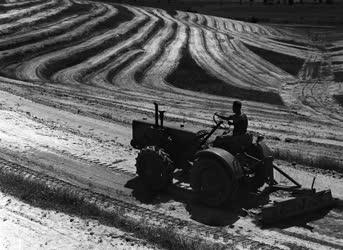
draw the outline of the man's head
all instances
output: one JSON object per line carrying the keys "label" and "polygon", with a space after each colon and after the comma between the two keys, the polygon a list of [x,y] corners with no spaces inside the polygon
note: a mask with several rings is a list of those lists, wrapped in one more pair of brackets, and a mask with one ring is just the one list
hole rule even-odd
{"label": "man's head", "polygon": [[235,114],[241,114],[241,110],[242,104],[240,101],[234,101],[233,104],[232,109]]}

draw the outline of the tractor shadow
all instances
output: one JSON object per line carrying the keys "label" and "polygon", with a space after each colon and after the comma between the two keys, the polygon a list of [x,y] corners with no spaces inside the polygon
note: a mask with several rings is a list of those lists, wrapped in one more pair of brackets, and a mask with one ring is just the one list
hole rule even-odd
{"label": "tractor shadow", "polygon": [[167,193],[165,193],[157,192],[146,187],[146,186],[142,180],[137,176],[127,182],[125,185],[126,188],[132,189],[132,196],[142,203],[147,204],[156,205],[161,203],[165,203],[172,200],[173,198]]}
{"label": "tractor shadow", "polygon": [[[267,224],[262,224],[258,217],[258,212],[262,206],[270,203],[270,197],[268,193],[261,192],[253,193],[243,190],[239,191],[239,197],[243,197],[232,203],[228,202],[220,207],[209,207],[203,204],[200,198],[190,189],[188,175],[189,174],[181,172],[174,175],[174,181],[165,192],[156,192],[147,188],[139,177],[135,177],[126,183],[125,187],[132,189],[132,195],[139,201],[145,204],[149,204],[156,205],[176,201],[183,203],[187,212],[189,213],[190,218],[200,223],[212,226],[222,227],[226,226],[233,227],[235,222],[244,217],[252,216],[254,224],[262,229],[272,228],[284,229],[292,227],[300,227],[312,231],[311,222],[317,221],[325,218],[331,211],[332,207],[313,212],[299,216],[295,216],[275,223]],[[333,210],[343,211],[343,201],[336,199],[336,203]]]}
{"label": "tractor shadow", "polygon": [[[311,231],[315,228],[309,223],[312,223],[316,221],[325,220],[326,220],[326,216],[327,217],[334,216],[329,213],[332,212],[332,211],[337,214],[342,214],[343,208],[343,200],[338,199],[334,197],[334,203],[332,206],[325,208],[319,210],[314,212],[313,211],[307,214],[304,214],[286,219],[277,223],[263,225],[259,222],[255,223],[260,226],[263,229],[269,229],[273,228],[284,229],[292,227],[301,227],[309,230]],[[340,220],[342,220],[343,216],[340,216]],[[337,216],[335,215],[334,215],[335,218]]]}
{"label": "tractor shadow", "polygon": [[311,231],[315,228],[309,224],[309,223],[320,220],[326,217],[332,209],[333,208],[325,208],[318,211],[303,215],[296,216],[280,221],[276,223],[268,224],[261,224],[260,222],[256,222],[256,224],[260,226],[263,229],[273,229],[271,228],[286,229],[292,227],[300,227]]}
{"label": "tractor shadow", "polygon": [[269,195],[261,195],[249,193],[245,193],[241,196],[245,199],[237,199],[234,204],[229,202],[219,207],[209,207],[201,203],[201,199],[194,194],[189,186],[188,174],[180,172],[174,175],[174,183],[167,188],[166,192],[155,192],[147,188],[139,177],[136,177],[130,180],[126,183],[125,187],[132,189],[132,195],[139,201],[145,204],[150,204],[155,205],[172,201],[177,201],[185,204],[185,209],[189,214],[191,219],[203,224],[220,227],[227,226],[231,226],[242,217],[249,216],[248,209],[256,208],[269,202]]}

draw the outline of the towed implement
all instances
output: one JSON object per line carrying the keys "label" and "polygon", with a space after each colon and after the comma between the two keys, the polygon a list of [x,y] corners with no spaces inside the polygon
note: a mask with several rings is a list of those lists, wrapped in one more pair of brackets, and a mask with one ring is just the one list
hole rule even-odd
{"label": "towed implement", "polygon": [[[232,136],[228,143],[222,143],[221,136],[217,136],[213,141],[209,140],[218,129],[227,129],[222,121],[215,114],[213,118],[214,124],[211,130],[196,131],[185,128],[183,124],[164,126],[164,111],[159,111],[158,104],[155,103],[155,121],[151,122],[144,120],[134,120],[132,124],[133,134],[131,145],[140,151],[137,156],[136,163],[137,174],[148,188],[154,191],[164,191],[173,183],[174,174],[181,169],[187,175],[194,194],[198,200],[208,206],[219,206],[229,203],[233,204],[243,195],[247,193],[242,190],[249,190],[249,192],[260,192],[263,186],[262,193],[270,193],[281,190],[288,193],[288,198],[264,205],[261,210],[261,221],[265,223],[272,223],[287,218],[333,206],[334,202],[330,189],[318,192],[313,188],[304,188],[297,182],[273,163],[273,155],[261,136],[254,136],[248,133],[237,136]],[[287,186],[279,185],[274,178],[275,170],[294,184],[293,186]]]}

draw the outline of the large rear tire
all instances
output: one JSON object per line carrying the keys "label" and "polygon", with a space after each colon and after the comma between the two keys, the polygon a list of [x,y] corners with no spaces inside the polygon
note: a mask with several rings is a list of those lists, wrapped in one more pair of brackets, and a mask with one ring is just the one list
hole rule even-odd
{"label": "large rear tire", "polygon": [[201,202],[209,206],[216,207],[222,205],[229,200],[231,200],[233,197],[237,188],[237,185],[231,174],[229,172],[218,160],[208,157],[198,157],[194,162],[193,168],[191,174],[191,184],[192,188],[199,196]]}
{"label": "large rear tire", "polygon": [[[252,182],[252,186],[253,190],[256,190],[262,187],[267,181],[268,177],[268,174],[264,161],[256,166],[255,175],[253,178]],[[260,142],[262,143],[256,145],[256,150],[258,154],[258,156],[257,157],[262,160],[264,158],[272,156],[272,153],[268,146],[263,142]]]}
{"label": "large rear tire", "polygon": [[142,149],[138,155],[136,159],[136,165],[137,173],[142,179],[145,185],[150,189],[154,191],[161,191],[167,189],[168,185],[172,183],[173,164],[168,154],[161,148],[154,146],[149,146]]}

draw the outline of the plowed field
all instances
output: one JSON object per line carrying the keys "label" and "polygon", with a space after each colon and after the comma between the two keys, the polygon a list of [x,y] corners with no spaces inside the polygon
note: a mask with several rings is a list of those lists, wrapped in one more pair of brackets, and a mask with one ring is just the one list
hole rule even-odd
{"label": "plowed field", "polygon": [[[2,170],[13,167],[15,173],[35,173],[44,174],[44,182],[62,181],[76,188],[104,195],[135,218],[141,218],[144,223],[150,220],[157,224],[181,227],[179,234],[192,239],[193,234],[216,243],[247,248],[307,248],[311,249],[342,248],[343,215],[341,201],[338,207],[324,215],[301,222],[265,229],[254,221],[253,210],[246,209],[245,215],[221,209],[213,210],[202,207],[189,207],[184,200],[176,201],[173,195],[152,204],[138,201],[125,186],[135,175],[135,159],[137,152],[130,147],[132,119],[153,118],[152,102],[158,102],[166,112],[166,122],[182,122],[190,129],[203,129],[212,124],[211,118],[214,112],[230,113],[233,100],[242,99],[244,112],[249,116],[249,131],[263,135],[274,152],[280,166],[306,186],[310,186],[313,176],[317,176],[317,189],[330,188],[336,198],[343,199],[343,110],[342,105],[343,87],[343,31],[333,27],[311,28],[257,24],[187,12],[92,1],[62,0],[40,0],[0,2],[0,153]],[[215,228],[207,225],[221,224]]]}

